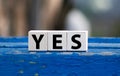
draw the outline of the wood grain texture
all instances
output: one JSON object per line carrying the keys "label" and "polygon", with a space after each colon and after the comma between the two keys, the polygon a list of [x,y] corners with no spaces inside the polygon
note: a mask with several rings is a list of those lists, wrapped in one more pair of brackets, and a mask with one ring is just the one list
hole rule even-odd
{"label": "wood grain texture", "polygon": [[27,37],[23,37],[19,38],[19,37],[17,38],[0,38],[0,75],[3,76],[120,76],[120,45],[119,47],[120,42],[120,38],[89,38],[89,48],[88,52],[28,52],[28,43],[27,45],[28,40]]}

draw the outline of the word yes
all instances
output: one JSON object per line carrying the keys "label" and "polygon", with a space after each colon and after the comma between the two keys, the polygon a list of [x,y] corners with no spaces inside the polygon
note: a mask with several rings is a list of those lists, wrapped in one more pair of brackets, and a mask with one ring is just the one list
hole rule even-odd
{"label": "word yes", "polygon": [[87,37],[87,31],[30,31],[29,34],[29,50],[32,51],[87,51],[87,42],[88,44]]}

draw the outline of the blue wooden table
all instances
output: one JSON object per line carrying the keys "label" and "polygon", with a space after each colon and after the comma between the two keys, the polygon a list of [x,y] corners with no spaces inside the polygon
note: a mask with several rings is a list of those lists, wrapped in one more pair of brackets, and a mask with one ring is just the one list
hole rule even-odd
{"label": "blue wooden table", "polygon": [[89,48],[88,52],[28,52],[28,38],[26,37],[11,38],[13,37],[9,38],[0,38],[0,76],[120,76],[120,38],[89,38],[89,42],[88,47]]}

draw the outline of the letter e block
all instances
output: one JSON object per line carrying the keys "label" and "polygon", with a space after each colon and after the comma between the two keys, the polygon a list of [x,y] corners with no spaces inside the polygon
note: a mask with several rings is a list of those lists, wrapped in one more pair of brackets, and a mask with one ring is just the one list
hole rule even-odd
{"label": "letter e block", "polygon": [[64,31],[50,31],[48,34],[48,51],[66,51],[66,32]]}

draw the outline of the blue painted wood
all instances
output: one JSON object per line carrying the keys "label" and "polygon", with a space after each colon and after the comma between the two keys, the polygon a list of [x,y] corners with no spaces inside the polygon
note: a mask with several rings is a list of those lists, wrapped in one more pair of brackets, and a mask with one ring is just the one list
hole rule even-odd
{"label": "blue painted wood", "polygon": [[88,52],[28,52],[28,38],[26,37],[20,37],[14,38],[10,37],[12,38],[0,38],[0,76],[120,76],[120,38],[89,38],[89,43],[88,48],[89,46]]}
{"label": "blue painted wood", "polygon": [[28,40],[28,38],[26,37],[6,37],[8,38],[4,37],[0,37],[0,42],[9,42],[7,43],[11,42],[15,42],[13,43],[20,42],[27,42]]}

